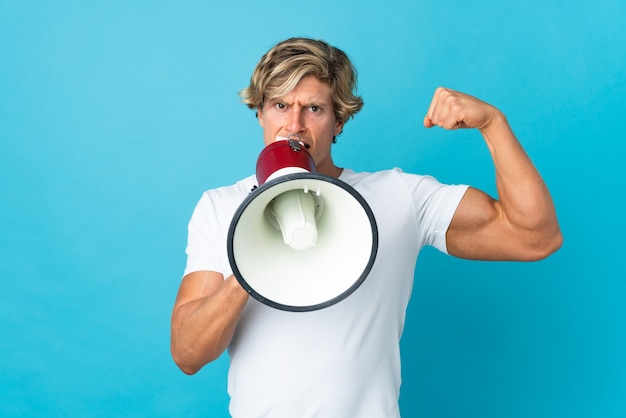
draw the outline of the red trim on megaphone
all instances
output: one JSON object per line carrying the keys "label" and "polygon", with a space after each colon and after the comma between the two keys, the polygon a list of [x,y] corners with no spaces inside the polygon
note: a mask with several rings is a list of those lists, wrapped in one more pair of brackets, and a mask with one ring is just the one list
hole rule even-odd
{"label": "red trim on megaphone", "polygon": [[311,156],[302,145],[295,140],[291,139],[287,140],[279,140],[270,144],[264,148],[257,159],[256,173],[257,181],[261,187],[272,174],[281,169],[288,168],[300,168],[312,173],[316,172],[314,161]]}

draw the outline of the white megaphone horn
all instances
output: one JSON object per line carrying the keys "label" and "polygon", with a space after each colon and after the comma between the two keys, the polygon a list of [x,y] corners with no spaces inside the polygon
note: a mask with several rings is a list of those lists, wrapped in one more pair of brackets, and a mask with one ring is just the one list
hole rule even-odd
{"label": "white megaphone horn", "polygon": [[370,207],[356,190],[344,182],[317,172],[312,158],[296,135],[290,135],[264,147],[258,158],[256,175],[259,186],[252,190],[237,210],[230,224],[227,246],[229,261],[236,279],[257,300],[272,307],[289,311],[309,311],[328,307],[344,299],[355,291],[367,277],[375,260],[378,244],[377,226]]}

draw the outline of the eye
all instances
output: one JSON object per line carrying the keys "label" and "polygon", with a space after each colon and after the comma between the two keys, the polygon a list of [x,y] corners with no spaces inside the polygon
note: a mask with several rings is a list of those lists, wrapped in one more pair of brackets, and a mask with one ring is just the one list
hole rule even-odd
{"label": "eye", "polygon": [[317,113],[321,111],[321,108],[319,106],[313,105],[309,107],[310,111],[314,113]]}
{"label": "eye", "polygon": [[275,105],[275,108],[278,109],[285,109],[285,107],[286,107],[284,103],[277,102]]}

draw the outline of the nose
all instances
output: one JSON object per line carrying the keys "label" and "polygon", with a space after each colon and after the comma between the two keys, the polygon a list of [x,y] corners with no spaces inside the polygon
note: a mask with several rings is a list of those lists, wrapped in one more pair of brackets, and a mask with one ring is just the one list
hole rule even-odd
{"label": "nose", "polygon": [[289,112],[286,121],[286,128],[288,132],[293,133],[301,133],[304,129],[303,116],[301,111],[295,107]]}

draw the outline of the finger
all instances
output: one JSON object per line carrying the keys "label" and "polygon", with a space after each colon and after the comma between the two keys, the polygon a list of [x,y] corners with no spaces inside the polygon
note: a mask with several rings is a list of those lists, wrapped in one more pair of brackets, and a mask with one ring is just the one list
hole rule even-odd
{"label": "finger", "polygon": [[435,125],[429,117],[427,114],[424,118],[423,123],[423,125],[427,128],[431,128],[435,126]]}
{"label": "finger", "polygon": [[440,101],[442,102],[441,111],[439,112],[437,121],[439,126],[447,130],[453,130],[461,128],[464,126],[464,116],[465,110],[462,101],[462,97],[457,93],[451,90],[447,90],[440,95]]}
{"label": "finger", "polygon": [[437,94],[438,90],[437,88],[434,92],[432,97],[426,114],[432,120],[433,111],[434,109],[437,98],[438,92]]}
{"label": "finger", "polygon": [[427,113],[427,115],[429,119],[433,125],[434,127],[437,123],[436,121],[437,119],[437,109],[438,107],[440,94],[443,89],[442,87],[438,87],[433,94]]}

